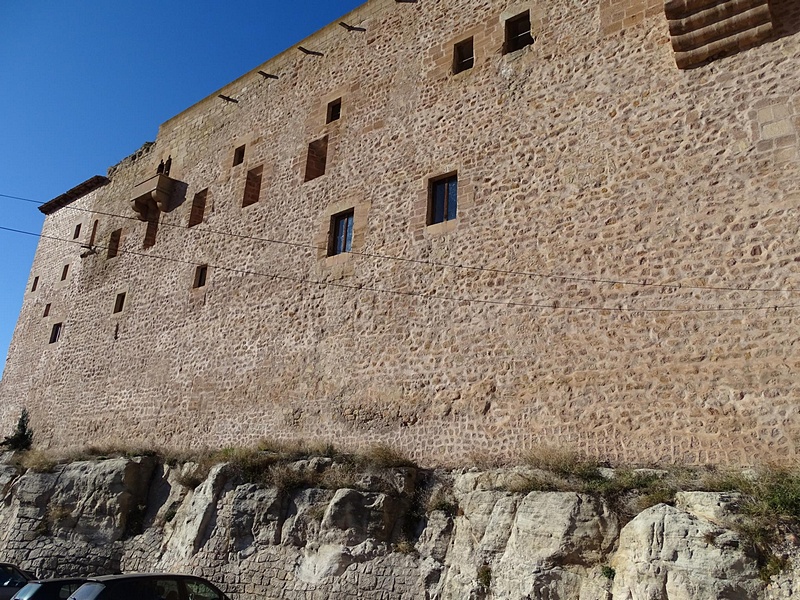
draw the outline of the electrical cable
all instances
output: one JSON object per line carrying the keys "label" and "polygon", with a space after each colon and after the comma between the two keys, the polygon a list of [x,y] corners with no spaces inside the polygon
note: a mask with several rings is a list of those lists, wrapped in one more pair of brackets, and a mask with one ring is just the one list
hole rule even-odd
{"label": "electrical cable", "polygon": [[[334,287],[359,292],[368,292],[416,297],[434,300],[442,300],[452,302],[554,310],[623,312],[632,313],[701,313],[770,310],[784,310],[800,308],[800,305],[770,305],[706,308],[638,308],[542,304],[511,301],[470,298],[437,294],[429,294],[393,289],[324,281],[308,278],[300,278],[274,273],[266,273],[239,268],[210,264],[134,251],[118,249],[119,254],[126,254],[194,266],[205,266],[215,269],[245,275],[257,276],[321,287]],[[82,242],[49,235],[0,226],[0,230],[13,233],[84,246]],[[96,245],[92,247],[107,249],[108,246]]]}
{"label": "electrical cable", "polygon": [[[608,285],[618,285],[676,290],[765,293],[800,293],[800,290],[792,288],[762,288],[731,286],[711,286],[656,283],[565,275],[514,270],[428,260],[359,251],[348,251],[347,253],[369,258],[419,264],[440,268],[461,269],[504,275],[514,275],[535,278]],[[188,227],[184,225],[162,222],[158,225],[169,227],[274,244],[325,251],[327,248],[305,243],[253,236],[218,230],[203,226]],[[62,208],[98,215],[137,221],[141,220],[137,217],[76,207],[68,205]],[[41,206],[46,203],[26,198],[0,194],[1,197],[24,201]]]}

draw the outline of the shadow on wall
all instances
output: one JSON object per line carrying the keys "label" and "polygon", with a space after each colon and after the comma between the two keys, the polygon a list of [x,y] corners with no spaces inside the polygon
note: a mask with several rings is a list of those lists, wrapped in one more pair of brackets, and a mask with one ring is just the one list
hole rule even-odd
{"label": "shadow on wall", "polygon": [[796,0],[770,0],[769,3],[773,20],[774,32],[774,39],[778,39],[792,35],[800,32],[800,3]]}

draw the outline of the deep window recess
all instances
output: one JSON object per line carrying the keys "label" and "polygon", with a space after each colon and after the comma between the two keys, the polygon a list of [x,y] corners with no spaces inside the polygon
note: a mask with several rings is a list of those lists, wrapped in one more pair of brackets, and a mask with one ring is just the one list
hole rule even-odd
{"label": "deep window recess", "polygon": [[329,237],[329,241],[328,256],[333,256],[351,251],[352,245],[354,214],[353,208],[349,210],[335,215],[331,216],[331,227]]}
{"label": "deep window recess", "polygon": [[514,52],[534,43],[534,40],[531,32],[530,11],[525,12],[509,19],[505,23],[505,36],[504,53]]}
{"label": "deep window recess", "polygon": [[473,39],[471,36],[470,38],[454,45],[454,50],[453,73],[456,74],[471,69],[474,65],[474,56]]}
{"label": "deep window recess", "polygon": [[89,245],[90,247],[94,245],[98,226],[98,220],[95,220],[93,224],[92,231],[89,241]]}
{"label": "deep window recess", "polygon": [[155,245],[158,230],[159,222],[159,217],[157,214],[155,217],[151,217],[148,219],[147,226],[143,243],[143,248],[149,248]]}
{"label": "deep window recess", "polygon": [[206,204],[207,189],[205,189],[196,193],[193,200],[188,225],[188,227],[192,227],[202,223],[204,216]]}
{"label": "deep window recess", "polygon": [[64,265],[62,272],[61,279],[61,281],[64,281],[67,277],[69,270],[69,264],[65,265]]}
{"label": "deep window recess", "polygon": [[244,162],[245,150],[245,144],[235,149],[234,154],[233,162],[233,166],[236,166]]}
{"label": "deep window recess", "polygon": [[434,224],[456,219],[457,214],[457,175],[454,174],[437,179],[431,180],[429,190],[428,226]]}
{"label": "deep window recess", "polygon": [[118,254],[122,230],[118,229],[112,232],[110,236],[107,252],[107,258],[115,258]]}
{"label": "deep window recess", "polygon": [[49,341],[50,344],[56,343],[60,338],[63,326],[63,323],[55,323],[52,328]]}
{"label": "deep window recess", "polygon": [[73,239],[77,239],[80,235],[81,229],[81,225],[80,223],[76,225],[74,230]]}
{"label": "deep window recess", "polygon": [[262,181],[263,166],[260,166],[247,172],[244,195],[242,205],[242,207],[246,207],[256,203],[259,201],[260,190]]}
{"label": "deep window recess", "polygon": [[305,181],[307,182],[325,174],[327,158],[328,137],[326,136],[309,144],[308,151],[305,174]]}
{"label": "deep window recess", "polygon": [[329,103],[327,109],[326,123],[330,123],[334,121],[339,120],[341,116],[341,110],[342,102],[341,97]]}
{"label": "deep window recess", "polygon": [[51,307],[51,303],[47,303],[49,304],[46,304],[43,315],[43,317],[45,317],[49,316],[50,311]]}
{"label": "deep window recess", "polygon": [[122,312],[125,303],[126,293],[122,292],[122,293],[117,294],[116,298],[113,312],[116,313]]}
{"label": "deep window recess", "polygon": [[32,292],[36,290],[38,286],[39,281],[39,277],[37,276],[35,276],[30,291]]}
{"label": "deep window recess", "polygon": [[200,288],[205,286],[207,278],[208,266],[206,265],[200,265],[196,267],[193,288]]}

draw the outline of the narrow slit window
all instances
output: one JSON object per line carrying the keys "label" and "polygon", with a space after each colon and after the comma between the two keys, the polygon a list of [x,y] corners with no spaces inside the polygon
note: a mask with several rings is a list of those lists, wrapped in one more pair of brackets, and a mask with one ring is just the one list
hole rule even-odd
{"label": "narrow slit window", "polygon": [[193,227],[203,222],[206,205],[207,189],[205,189],[196,193],[193,199],[188,225],[188,227]]}
{"label": "narrow slit window", "polygon": [[246,207],[256,203],[259,201],[262,179],[263,167],[260,166],[247,172],[244,195],[242,203],[242,207]]}
{"label": "narrow slit window", "polygon": [[325,174],[327,158],[328,137],[326,136],[319,140],[309,143],[305,174],[305,182],[312,180]]}
{"label": "narrow slit window", "polygon": [[63,268],[61,277],[61,281],[64,281],[67,277],[69,270],[69,264],[65,264]]}
{"label": "narrow slit window", "polygon": [[51,344],[58,342],[61,336],[62,331],[63,327],[63,323],[57,323],[52,326],[49,342]]}
{"label": "narrow slit window", "polygon": [[453,73],[456,74],[471,69],[474,65],[474,53],[473,38],[471,37],[454,45],[454,54]]}
{"label": "narrow slit window", "polygon": [[89,243],[88,243],[90,247],[94,245],[96,237],[96,235],[98,227],[98,220],[95,220],[93,224],[92,231],[90,236]]}
{"label": "narrow slit window", "polygon": [[331,123],[331,122],[339,120],[341,116],[342,99],[338,98],[328,104],[327,110],[326,123]]}
{"label": "narrow slit window", "polygon": [[352,244],[354,217],[354,209],[350,210],[331,216],[331,227],[329,235],[329,241],[328,256],[333,256],[344,253],[351,252]]}
{"label": "narrow slit window", "polygon": [[121,229],[117,229],[112,232],[110,236],[108,245],[107,254],[107,258],[115,258],[118,254],[122,231]]}
{"label": "narrow slit window", "polygon": [[116,298],[113,312],[114,314],[122,312],[125,302],[126,297],[126,293],[122,292],[122,293],[117,294]]}
{"label": "narrow slit window", "polygon": [[156,238],[158,230],[159,222],[159,218],[157,214],[155,217],[148,218],[147,226],[143,243],[143,248],[149,248],[154,246],[156,242]]}
{"label": "narrow slit window", "polygon": [[73,235],[73,239],[77,239],[80,235],[82,225],[80,223],[75,226],[75,227]]}
{"label": "narrow slit window", "polygon": [[51,309],[51,303],[47,303],[49,304],[46,304],[43,315],[43,317],[48,317]]}
{"label": "narrow slit window", "polygon": [[234,150],[233,165],[234,166],[240,165],[244,162],[245,152],[246,145],[241,145],[243,146],[238,147]]}
{"label": "narrow slit window", "polygon": [[206,285],[208,269],[208,265],[199,265],[196,267],[193,288],[200,288]]}
{"label": "narrow slit window", "polygon": [[530,11],[525,12],[509,19],[505,23],[505,38],[504,53],[510,53],[521,49],[534,43],[534,39],[531,33]]}
{"label": "narrow slit window", "polygon": [[453,174],[444,177],[431,180],[429,188],[429,202],[428,217],[427,224],[431,225],[456,219],[457,213],[457,175]]}
{"label": "narrow slit window", "polygon": [[32,283],[31,290],[29,291],[33,292],[37,289],[39,281],[39,276],[35,276],[33,281]]}

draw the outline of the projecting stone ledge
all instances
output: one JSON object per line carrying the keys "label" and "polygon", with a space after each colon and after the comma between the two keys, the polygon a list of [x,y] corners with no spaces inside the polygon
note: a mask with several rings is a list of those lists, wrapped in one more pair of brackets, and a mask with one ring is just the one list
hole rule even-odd
{"label": "projecting stone ledge", "polygon": [[134,188],[130,202],[132,208],[139,216],[140,220],[146,220],[153,204],[154,203],[161,212],[168,212],[170,208],[170,202],[176,181],[173,179],[163,174],[158,174],[150,178],[137,184]]}
{"label": "projecting stone ledge", "polygon": [[773,32],[773,25],[768,0],[668,0],[665,5],[665,13],[668,20],[672,43],[678,68],[684,69],[755,46],[769,38]]}

